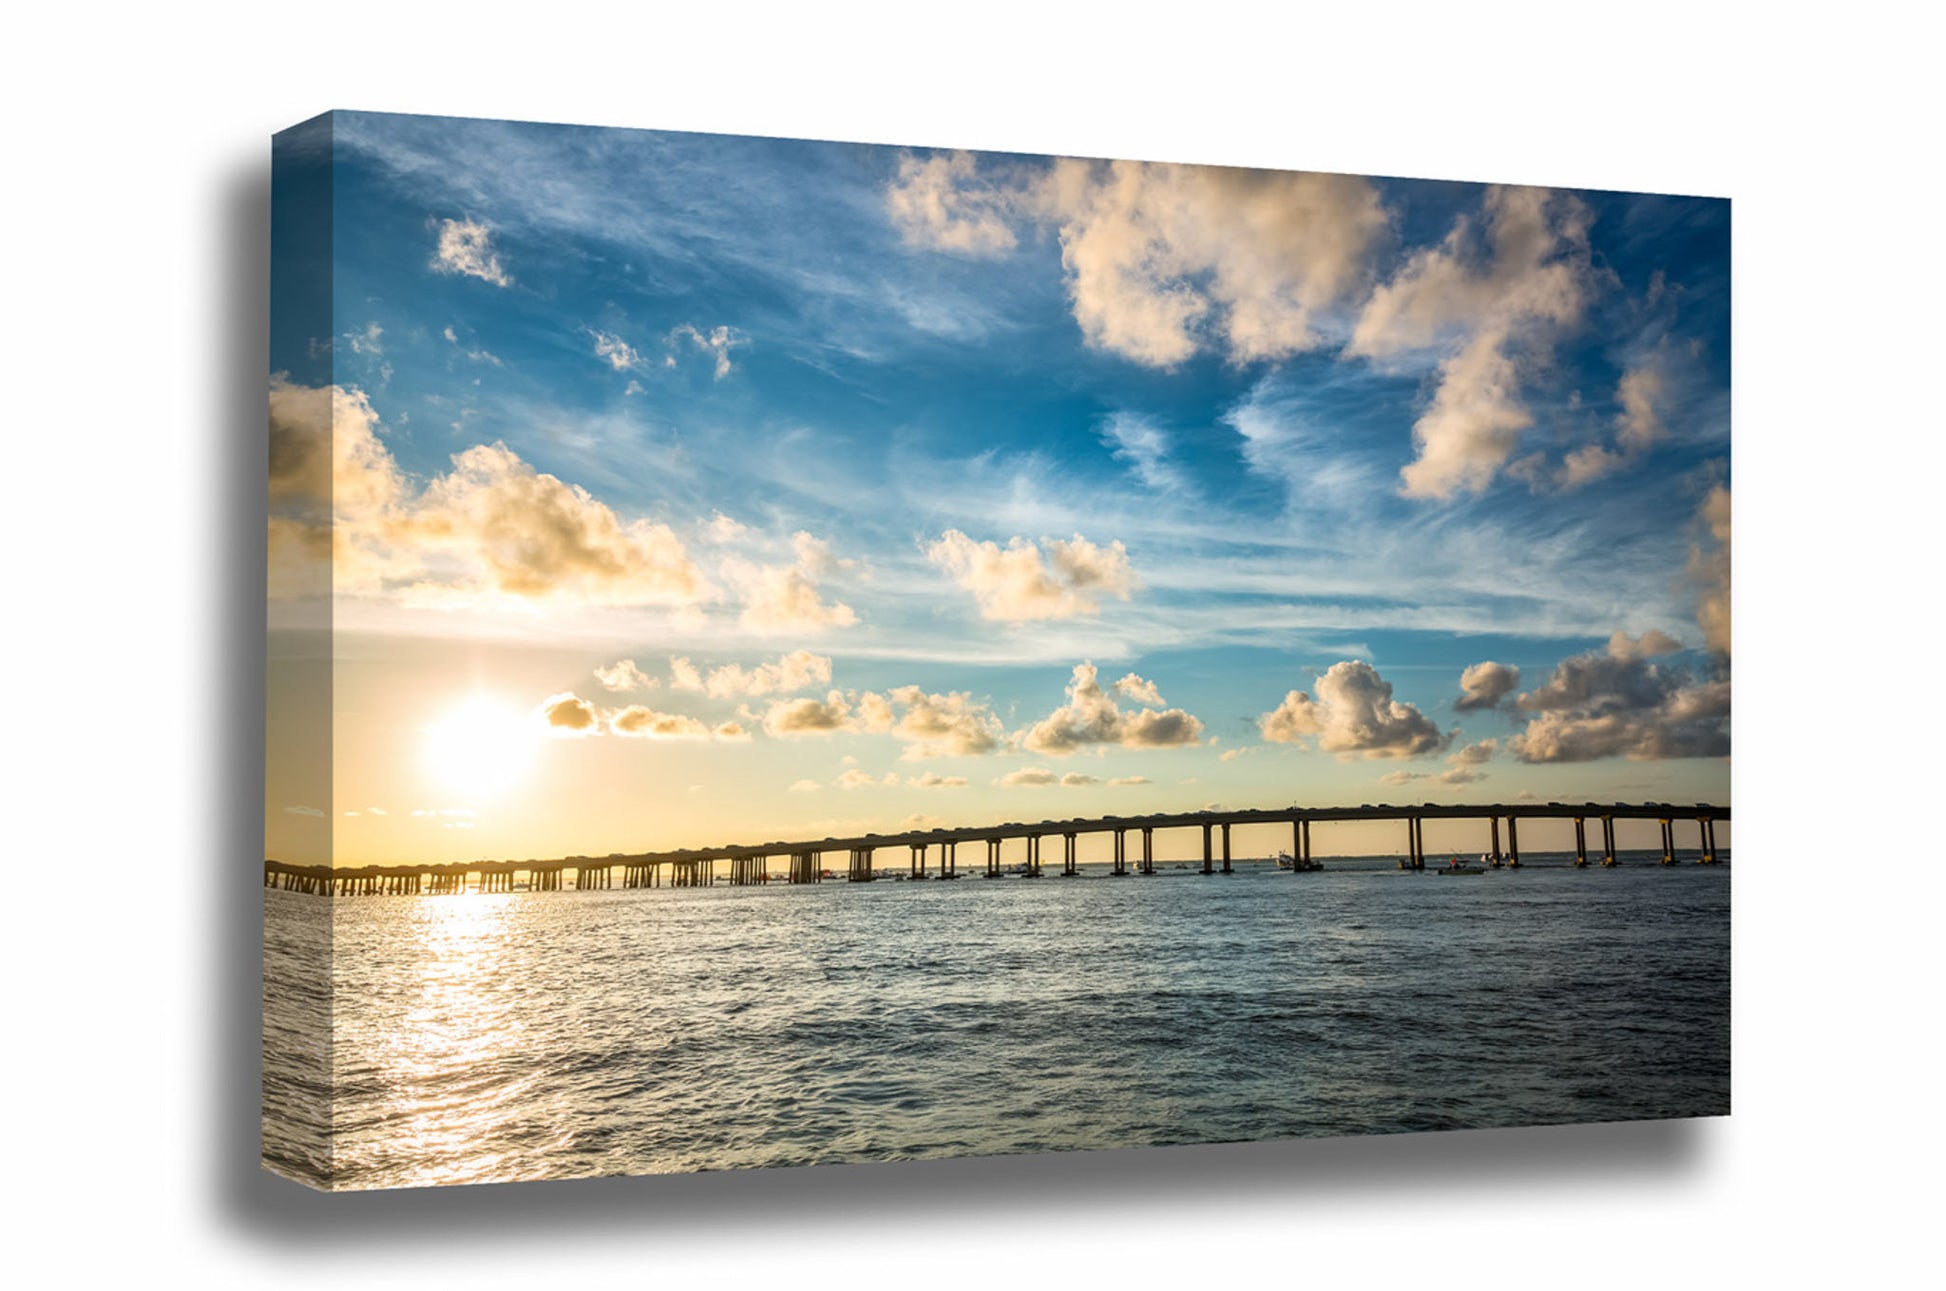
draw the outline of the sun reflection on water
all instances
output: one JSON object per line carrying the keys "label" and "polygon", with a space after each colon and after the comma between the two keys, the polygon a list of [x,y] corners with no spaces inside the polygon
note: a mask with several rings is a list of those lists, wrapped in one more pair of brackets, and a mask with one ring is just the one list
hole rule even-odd
{"label": "sun reflection on water", "polygon": [[[520,1121],[548,1092],[530,1037],[533,1002],[515,973],[523,927],[521,895],[472,894],[458,899],[414,902],[400,909],[399,937],[387,950],[381,972],[363,974],[368,990],[377,987],[368,1018],[342,1035],[344,1051],[360,1053],[372,1076],[383,1080],[384,1094],[354,1123],[339,1126],[346,1147],[377,1171],[407,1170],[401,1184],[433,1184],[518,1176],[521,1162],[489,1146],[521,1140]],[[557,1133],[531,1145],[541,1154],[566,1145]],[[340,1073],[356,1081],[362,1072]]]}

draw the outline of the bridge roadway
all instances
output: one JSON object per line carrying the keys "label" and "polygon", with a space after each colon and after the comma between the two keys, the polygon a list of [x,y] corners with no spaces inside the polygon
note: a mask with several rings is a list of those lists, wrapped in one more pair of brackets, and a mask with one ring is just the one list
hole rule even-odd
{"label": "bridge roadway", "polygon": [[[1042,875],[1041,841],[1060,838],[1062,875],[1077,874],[1077,839],[1083,834],[1113,834],[1112,875],[1153,874],[1155,830],[1201,829],[1203,873],[1232,873],[1230,830],[1241,825],[1287,824],[1292,828],[1291,854],[1299,871],[1321,868],[1312,858],[1310,827],[1313,823],[1391,821],[1407,826],[1407,868],[1425,869],[1423,827],[1425,820],[1480,820],[1488,822],[1485,854],[1493,866],[1519,867],[1518,820],[1565,819],[1574,821],[1576,865],[1588,864],[1586,821],[1596,819],[1602,827],[1601,864],[1614,866],[1613,821],[1635,819],[1660,821],[1663,865],[1676,863],[1675,822],[1696,823],[1699,864],[1716,862],[1715,823],[1731,819],[1726,805],[1590,804],[1376,805],[1222,810],[1074,819],[753,844],[740,844],[594,857],[353,867],[299,866],[273,860],[265,861],[265,885],[325,895],[455,893],[469,890],[471,876],[479,876],[477,891],[513,891],[515,874],[528,874],[530,890],[560,890],[565,871],[574,871],[574,888],[612,887],[614,870],[623,870],[623,887],[661,886],[665,866],[671,886],[714,884],[718,863],[729,862],[731,884],[767,883],[769,859],[789,857],[788,883],[819,882],[825,876],[820,861],[827,853],[848,853],[850,881],[867,881],[881,876],[873,857],[880,850],[906,848],[910,878],[928,878],[927,853],[939,847],[937,878],[959,878],[957,850],[962,842],[985,845],[985,877],[1002,877],[1001,846],[1009,840],[1026,840],[1026,856],[1019,868],[1028,878]],[[1129,855],[1130,834],[1140,835],[1140,856]],[[1501,850],[1501,820],[1507,824],[1507,849]]]}

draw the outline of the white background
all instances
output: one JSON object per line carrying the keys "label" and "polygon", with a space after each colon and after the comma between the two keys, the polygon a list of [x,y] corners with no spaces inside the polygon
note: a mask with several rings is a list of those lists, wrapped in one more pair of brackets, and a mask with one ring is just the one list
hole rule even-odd
{"label": "white background", "polygon": [[[1208,1],[1091,19],[1055,5],[864,6],[286,5],[14,10],[8,23],[4,272],[7,771],[4,922],[8,1266],[32,1285],[182,1272],[212,1284],[505,1284],[788,1279],[793,1286],[1020,1283],[1683,1286],[1743,1279],[1911,1283],[1939,1265],[1920,1229],[1937,1171],[1936,955],[1938,667],[1926,625],[1937,589],[1939,315],[1936,42],[1879,5],[1722,18],[1709,6],[1355,6],[1333,15]],[[270,133],[333,106],[1725,195],[1735,198],[1737,684],[1734,1117],[1723,1120],[338,1197],[313,1195],[255,1172],[253,868],[261,556],[264,203]]]}

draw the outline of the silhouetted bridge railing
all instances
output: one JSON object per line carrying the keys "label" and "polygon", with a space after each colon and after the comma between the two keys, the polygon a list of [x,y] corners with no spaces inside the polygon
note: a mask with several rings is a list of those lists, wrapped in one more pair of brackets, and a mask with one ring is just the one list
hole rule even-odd
{"label": "silhouetted bridge railing", "polygon": [[[1232,873],[1231,830],[1242,825],[1288,824],[1292,831],[1290,851],[1297,872],[1320,868],[1311,853],[1313,823],[1391,821],[1407,826],[1405,869],[1425,869],[1425,820],[1480,820],[1487,823],[1485,854],[1492,866],[1520,867],[1518,820],[1569,819],[1574,823],[1576,866],[1588,865],[1587,820],[1598,820],[1602,831],[1601,864],[1615,866],[1614,821],[1659,820],[1663,865],[1677,863],[1676,822],[1695,822],[1698,832],[1697,862],[1711,865],[1718,858],[1713,825],[1730,819],[1730,809],[1710,804],[1552,804],[1444,805],[1258,809],[1109,817],[897,833],[549,860],[485,861],[353,867],[303,866],[265,860],[264,886],[330,895],[511,892],[517,875],[527,875],[527,890],[613,888],[617,870],[624,888],[713,885],[724,863],[733,886],[769,882],[771,858],[788,858],[785,882],[817,883],[827,876],[821,861],[826,854],[847,853],[849,881],[869,881],[882,875],[873,860],[877,851],[907,849],[907,878],[959,878],[957,848],[962,844],[984,845],[984,877],[1003,877],[1002,844],[1024,839],[1025,857],[1014,869],[1024,877],[1041,877],[1043,840],[1060,839],[1062,876],[1078,874],[1078,839],[1084,834],[1113,834],[1111,875],[1154,874],[1156,830],[1201,829],[1202,874]],[[928,857],[938,847],[936,873],[929,869]],[[1132,835],[1139,837],[1139,854],[1131,856]],[[1501,821],[1506,823],[1506,850],[1502,850]]]}

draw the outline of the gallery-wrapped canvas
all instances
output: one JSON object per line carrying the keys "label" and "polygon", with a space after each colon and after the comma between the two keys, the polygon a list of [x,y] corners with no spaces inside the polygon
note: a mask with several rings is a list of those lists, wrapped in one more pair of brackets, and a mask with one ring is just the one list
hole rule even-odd
{"label": "gallery-wrapped canvas", "polygon": [[268,1169],[320,1188],[359,1189],[1710,1115],[1730,1110],[1730,204],[1711,198],[339,112],[293,127],[274,141],[262,1155]]}

